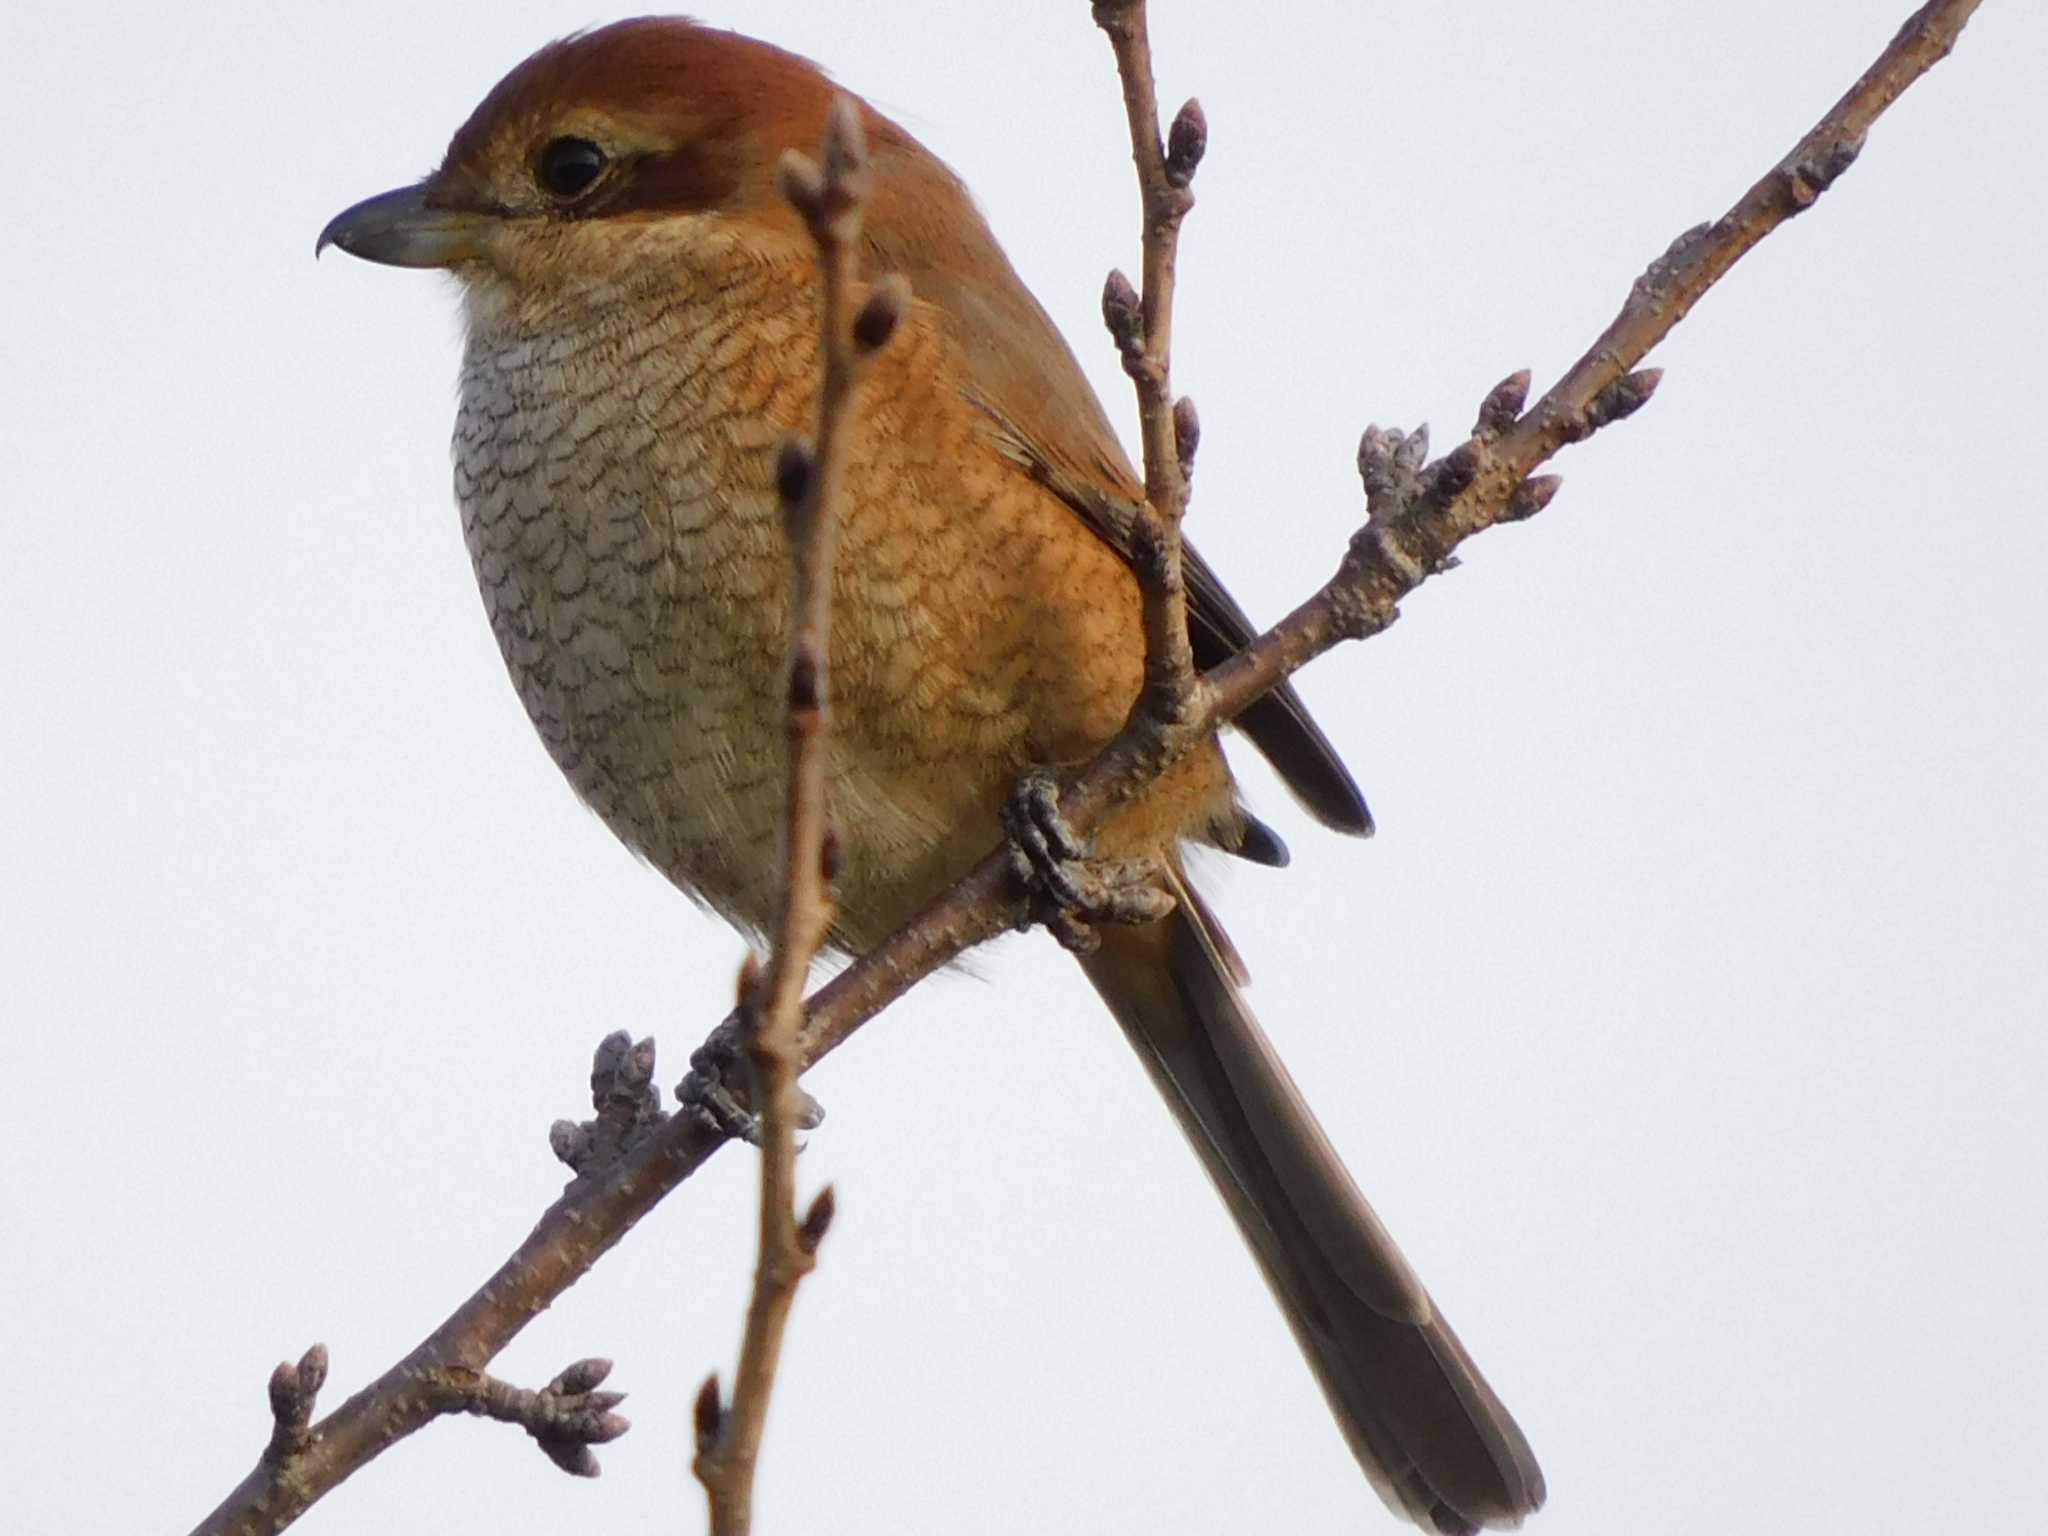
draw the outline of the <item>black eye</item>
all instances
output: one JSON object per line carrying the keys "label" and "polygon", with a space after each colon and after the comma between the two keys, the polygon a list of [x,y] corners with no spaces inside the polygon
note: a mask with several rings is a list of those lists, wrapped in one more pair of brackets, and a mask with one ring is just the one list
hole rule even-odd
{"label": "black eye", "polygon": [[607,167],[608,160],[604,150],[592,141],[576,137],[562,137],[549,142],[541,152],[538,164],[538,177],[543,188],[554,196],[565,199],[577,197],[592,187]]}

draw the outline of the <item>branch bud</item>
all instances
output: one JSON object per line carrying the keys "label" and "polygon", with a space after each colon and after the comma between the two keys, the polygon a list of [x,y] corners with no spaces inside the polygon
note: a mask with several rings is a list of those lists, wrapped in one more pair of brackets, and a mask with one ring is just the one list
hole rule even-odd
{"label": "branch bud", "polygon": [[590,1392],[604,1381],[613,1369],[613,1361],[600,1357],[589,1357],[573,1363],[556,1376],[545,1390],[553,1396],[580,1396]]}
{"label": "branch bud", "polygon": [[1387,430],[1372,424],[1367,427],[1362,435],[1356,457],[1357,469],[1369,500],[1390,487],[1393,481],[1394,451],[1400,439],[1399,429]]}
{"label": "branch bud", "polygon": [[822,666],[813,635],[806,629],[795,647],[791,662],[787,698],[788,706],[795,711],[816,711],[821,705]]}
{"label": "branch bud", "polygon": [[800,435],[792,434],[783,438],[778,451],[775,473],[777,490],[786,514],[801,503],[809,489],[814,468],[813,454],[809,445]]}
{"label": "branch bud", "polygon": [[1596,397],[1587,409],[1586,418],[1589,432],[1626,418],[1646,404],[1654,393],[1663,375],[1662,368],[1648,368],[1631,373],[1611,384]]}
{"label": "branch bud", "polygon": [[825,194],[825,175],[817,162],[799,150],[789,149],[782,154],[778,167],[778,181],[781,194],[791,206],[808,220],[816,218],[822,208]]}
{"label": "branch bud", "polygon": [[1505,378],[1490,391],[1481,405],[1473,431],[1473,436],[1493,436],[1508,430],[1521,415],[1531,384],[1531,372],[1523,369]]}
{"label": "branch bud", "polygon": [[1469,439],[1457,447],[1430,468],[1424,494],[1430,504],[1440,508],[1447,506],[1466,490],[1476,478],[1480,464],[1480,451]]}
{"label": "branch bud", "polygon": [[297,1371],[300,1389],[306,1400],[309,1410],[313,1400],[326,1383],[329,1371],[329,1354],[325,1344],[317,1343],[308,1349],[298,1362]]}
{"label": "branch bud", "polygon": [[832,1185],[827,1185],[819,1191],[799,1225],[796,1235],[797,1246],[807,1255],[816,1254],[831,1224],[836,1211],[836,1199]]}
{"label": "branch bud", "polygon": [[843,193],[847,186],[865,170],[868,158],[864,129],[858,107],[849,95],[842,93],[836,95],[828,112],[823,138],[824,173],[827,186]]}
{"label": "branch bud", "polygon": [[549,1133],[549,1145],[554,1156],[573,1171],[579,1172],[590,1147],[590,1135],[578,1123],[565,1119],[557,1119],[552,1123]]}
{"label": "branch bud", "polygon": [[1102,310],[1104,321],[1120,353],[1127,358],[1138,355],[1142,348],[1142,304],[1138,292],[1121,270],[1113,269],[1106,279],[1102,297]]}
{"label": "branch bud", "polygon": [[1554,473],[1528,477],[1516,489],[1498,520],[1502,522],[1517,522],[1532,517],[1550,503],[1562,485],[1562,477]]}
{"label": "branch bud", "polygon": [[715,1451],[722,1432],[724,1413],[718,1377],[715,1372],[706,1378],[695,1400],[693,1412],[697,1451],[700,1456],[709,1456]]}
{"label": "branch bud", "polygon": [[1396,469],[1411,474],[1417,471],[1429,460],[1429,427],[1424,423],[1395,444],[1394,461]]}
{"label": "branch bud", "polygon": [[907,279],[898,273],[889,273],[875,283],[852,323],[855,342],[864,350],[871,353],[886,345],[895,332],[908,306],[911,292]]}
{"label": "branch bud", "polygon": [[1190,98],[1177,113],[1169,129],[1164,167],[1167,182],[1177,188],[1187,188],[1206,151],[1207,131],[1206,119],[1198,100]]}
{"label": "branch bud", "polygon": [[1174,404],[1173,419],[1176,454],[1183,482],[1191,480],[1201,433],[1197,409],[1191,397],[1183,396]]}
{"label": "branch bud", "polygon": [[560,1470],[572,1476],[594,1478],[601,1475],[601,1465],[590,1445],[577,1441],[545,1439],[536,1438],[541,1450]]}
{"label": "branch bud", "polygon": [[291,1424],[299,1418],[300,1399],[297,1370],[291,1361],[281,1361],[275,1368],[267,1384],[267,1392],[273,1417],[279,1424]]}

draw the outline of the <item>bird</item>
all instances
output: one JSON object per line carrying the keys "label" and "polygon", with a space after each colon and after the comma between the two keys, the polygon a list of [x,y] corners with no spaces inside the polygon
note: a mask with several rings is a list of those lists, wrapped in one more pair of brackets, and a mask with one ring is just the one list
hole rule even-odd
{"label": "bird", "polygon": [[[490,626],[526,712],[571,786],[618,837],[684,892],[751,935],[768,931],[778,911],[788,554],[775,485],[778,445],[811,423],[818,393],[817,256],[777,183],[783,152],[816,147],[839,88],[818,65],[773,45],[678,17],[626,20],[544,45],[487,92],[427,178],[348,207],[317,242],[386,266],[445,270],[458,279],[466,332],[452,456],[455,498]],[[897,928],[1000,841],[1014,788],[1029,775],[1081,765],[1122,727],[1142,686],[1144,645],[1130,531],[1145,489],[1067,342],[1013,269],[959,177],[903,128],[851,93],[870,149],[861,271],[904,276],[911,296],[849,427],[829,658],[834,710],[828,761],[840,853],[832,943],[856,954]],[[1245,1002],[1243,963],[1185,868],[1188,845],[1284,864],[1286,848],[1245,806],[1213,739],[1096,831],[1098,852],[1158,859],[1174,906],[1155,922],[1105,927],[1081,962],[1224,1198],[1361,1467],[1390,1509],[1442,1534],[1516,1525],[1544,1502],[1545,1482],[1528,1443],[1353,1181]],[[1314,818],[1342,833],[1369,834],[1372,820],[1352,777],[1291,686],[1279,686],[1235,722]],[[1187,623],[1198,664],[1220,663],[1256,630],[1193,547],[1185,551]]]}

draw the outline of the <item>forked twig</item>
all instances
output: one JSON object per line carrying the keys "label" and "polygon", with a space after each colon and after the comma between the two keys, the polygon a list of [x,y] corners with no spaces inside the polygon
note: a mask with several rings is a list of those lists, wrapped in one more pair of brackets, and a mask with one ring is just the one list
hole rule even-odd
{"label": "forked twig", "polygon": [[828,934],[834,909],[829,887],[840,854],[830,823],[827,753],[831,587],[847,429],[862,366],[893,335],[908,293],[900,278],[884,278],[854,314],[862,204],[869,178],[859,108],[840,95],[828,115],[819,163],[790,150],[780,166],[783,194],[803,217],[817,251],[821,297],[821,384],[815,445],[789,437],[782,446],[776,471],[793,571],[786,715],[788,748],[783,907],[765,972],[749,964],[740,983],[741,1032],[751,1070],[753,1108],[760,1117],[761,1179],[758,1261],[731,1401],[724,1405],[714,1373],[697,1396],[695,1473],[706,1491],[713,1536],[743,1536],[751,1527],[754,1476],[783,1336],[798,1285],[810,1271],[833,1214],[833,1190],[823,1188],[799,1223],[795,1213],[798,1045],[805,978]]}
{"label": "forked twig", "polygon": [[1132,719],[1177,723],[1187,717],[1201,688],[1187,630],[1181,534],[1199,429],[1192,399],[1173,400],[1170,369],[1173,303],[1180,227],[1194,201],[1190,183],[1207,145],[1207,123],[1197,100],[1184,103],[1162,143],[1144,0],[1094,0],[1093,15],[1115,52],[1141,196],[1141,291],[1119,269],[1110,272],[1103,291],[1103,316],[1138,396],[1146,504],[1137,510],[1131,532],[1133,562],[1143,602],[1146,683]]}

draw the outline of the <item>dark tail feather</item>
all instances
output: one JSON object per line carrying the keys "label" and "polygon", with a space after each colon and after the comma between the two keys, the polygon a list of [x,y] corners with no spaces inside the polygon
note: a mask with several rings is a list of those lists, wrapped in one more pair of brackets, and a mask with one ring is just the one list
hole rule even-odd
{"label": "dark tail feather", "polygon": [[1363,1468],[1390,1507],[1428,1528],[1449,1534],[1516,1525],[1544,1501],[1544,1481],[1529,1446],[1356,1188],[1238,992],[1227,940],[1183,884],[1176,912],[1155,925],[1104,931],[1102,947],[1082,964],[1130,1038],[1219,1189],[1256,1257]]}
{"label": "dark tail feather", "polygon": [[[1371,835],[1375,826],[1362,794],[1332,745],[1310,715],[1291,683],[1283,682],[1244,710],[1233,723],[1270,762],[1291,791],[1325,826],[1356,835]],[[1184,546],[1183,559],[1187,585],[1190,640],[1198,666],[1207,671],[1245,647],[1259,632],[1193,546]]]}
{"label": "dark tail feather", "polygon": [[1286,785],[1320,821],[1336,830],[1356,835],[1371,836],[1375,825],[1362,795],[1334,749],[1291,686],[1283,684],[1244,710],[1233,723],[1274,767]]}

